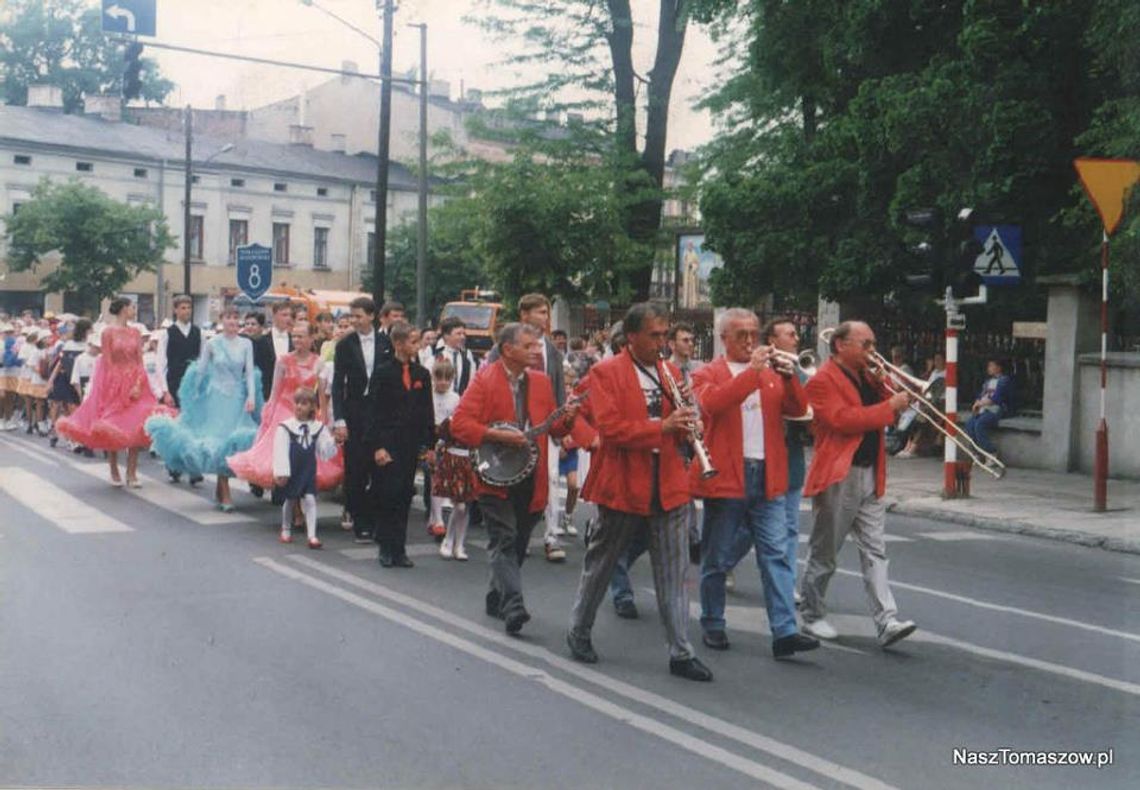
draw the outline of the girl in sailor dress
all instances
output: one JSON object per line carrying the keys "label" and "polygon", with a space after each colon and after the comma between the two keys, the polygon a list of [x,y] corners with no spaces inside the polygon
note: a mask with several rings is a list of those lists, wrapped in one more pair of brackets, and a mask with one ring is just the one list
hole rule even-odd
{"label": "girl in sailor dress", "polygon": [[317,537],[317,506],[316,502],[318,458],[326,461],[337,453],[336,443],[324,424],[316,419],[317,401],[313,389],[300,386],[293,395],[294,417],[281,421],[276,429],[273,447],[273,473],[278,495],[283,498],[280,542],[292,543],[292,519],[295,503],[299,503],[305,518],[309,549],[321,549],[322,544]]}

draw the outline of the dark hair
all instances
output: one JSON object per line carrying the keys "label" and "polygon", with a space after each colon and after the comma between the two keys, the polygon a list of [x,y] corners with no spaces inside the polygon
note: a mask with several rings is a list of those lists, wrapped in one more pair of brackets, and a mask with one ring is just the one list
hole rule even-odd
{"label": "dark hair", "polygon": [[574,351],[584,351],[586,347],[586,340],[582,337],[578,336],[570,339],[569,338],[568,345],[569,350]]}
{"label": "dark hair", "polygon": [[109,305],[108,312],[112,315],[119,315],[126,306],[133,304],[132,300],[123,297],[119,297],[112,300]]}
{"label": "dark hair", "polygon": [[255,311],[245,313],[244,320],[254,319],[260,327],[264,328],[266,321],[265,315],[263,313]]}
{"label": "dark hair", "polygon": [[855,321],[843,321],[835,328],[829,341],[829,349],[832,354],[837,353],[839,341],[846,340],[854,327]]}
{"label": "dark hair", "polygon": [[371,297],[365,296],[361,296],[352,300],[349,306],[350,310],[360,309],[368,315],[375,315],[376,310],[375,303]]}
{"label": "dark hair", "polygon": [[987,357],[987,364],[991,362],[998,365],[1002,372],[1005,373],[1007,366],[1004,358],[995,356]]}
{"label": "dark hair", "polygon": [[620,354],[627,344],[626,335],[621,331],[616,331],[611,334],[609,343],[611,352],[615,355]]}
{"label": "dark hair", "polygon": [[505,325],[500,329],[498,337],[498,344],[501,354],[504,346],[508,344],[517,345],[519,341],[519,336],[524,334],[533,337],[541,337],[541,331],[532,325],[520,322],[512,322]]}
{"label": "dark hair", "polygon": [[622,323],[622,330],[625,335],[640,333],[646,321],[663,318],[668,318],[668,313],[663,306],[650,302],[643,302],[632,305],[624,316]]}
{"label": "dark hair", "polygon": [[440,335],[447,335],[458,328],[465,328],[466,326],[465,322],[457,316],[449,316],[441,321],[439,325],[439,331]]}
{"label": "dark hair", "polygon": [[568,338],[568,334],[565,330],[559,329],[554,329],[551,334],[552,337],[557,337]]}
{"label": "dark hair", "polygon": [[394,311],[407,312],[403,304],[397,301],[387,301],[382,306],[380,312],[380,317],[385,317]]}
{"label": "dark hair", "polygon": [[73,340],[77,342],[82,342],[86,340],[87,336],[91,330],[93,325],[91,320],[86,318],[81,318],[76,321],[73,330]]}
{"label": "dark hair", "polygon": [[191,296],[184,294],[179,294],[174,297],[172,301],[172,305],[175,309],[182,304],[186,304],[193,305],[193,300]]}
{"label": "dark hair", "polygon": [[765,345],[769,343],[775,332],[776,327],[783,324],[790,324],[795,326],[795,322],[788,316],[781,315],[773,318],[766,322],[761,331],[761,338]]}
{"label": "dark hair", "polygon": [[551,305],[550,301],[545,295],[537,293],[529,293],[520,298],[518,304],[518,309],[520,313],[527,312],[544,306],[549,309]]}
{"label": "dark hair", "polygon": [[271,310],[274,315],[286,309],[292,310],[293,306],[291,302],[287,301],[280,302],[276,302],[271,306]]}
{"label": "dark hair", "polygon": [[393,323],[388,329],[388,333],[389,337],[393,343],[404,341],[408,339],[414,332],[418,331],[411,323],[401,320]]}
{"label": "dark hair", "polygon": [[327,311],[322,311],[316,315],[315,320],[317,322],[326,321],[334,321],[335,319],[332,313]]}
{"label": "dark hair", "polygon": [[673,324],[668,331],[667,339],[670,341],[675,341],[678,333],[685,332],[695,336],[695,330],[691,323],[681,321]]}
{"label": "dark hair", "polygon": [[221,317],[224,318],[232,316],[239,318],[241,317],[240,311],[237,307],[231,306],[224,309],[221,314]]}

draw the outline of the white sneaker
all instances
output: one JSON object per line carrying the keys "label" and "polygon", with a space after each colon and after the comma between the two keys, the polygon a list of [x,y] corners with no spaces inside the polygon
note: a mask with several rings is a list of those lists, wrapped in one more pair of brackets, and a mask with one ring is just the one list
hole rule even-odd
{"label": "white sneaker", "polygon": [[917,629],[917,625],[912,621],[900,621],[896,619],[892,619],[879,631],[878,638],[879,645],[884,648],[889,646],[905,638],[910,635]]}
{"label": "white sneaker", "polygon": [[578,531],[573,523],[573,517],[569,514],[563,513],[560,518],[559,529],[562,535],[573,536],[578,536]]}
{"label": "white sneaker", "polygon": [[725,573],[725,587],[726,591],[731,592],[735,590],[736,586],[734,572],[730,570]]}
{"label": "white sneaker", "polygon": [[439,545],[439,554],[442,559],[449,560],[453,558],[453,546],[449,541],[445,540]]}
{"label": "white sneaker", "polygon": [[822,640],[835,640],[839,635],[837,630],[825,619],[820,619],[810,622],[804,622],[801,629],[804,633]]}

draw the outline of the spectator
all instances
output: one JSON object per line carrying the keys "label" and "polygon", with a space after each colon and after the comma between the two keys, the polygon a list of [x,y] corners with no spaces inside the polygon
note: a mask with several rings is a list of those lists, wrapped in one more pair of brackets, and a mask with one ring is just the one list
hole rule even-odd
{"label": "spectator", "polygon": [[998,425],[1001,418],[1009,414],[1012,407],[1012,382],[1009,376],[1005,374],[1003,362],[998,359],[992,358],[987,361],[986,371],[987,378],[971,408],[972,414],[965,426],[966,432],[982,449],[996,457],[996,448],[988,432]]}
{"label": "spectator", "polygon": [[551,332],[551,338],[556,348],[565,356],[568,350],[568,336],[567,332],[561,329],[556,329]]}

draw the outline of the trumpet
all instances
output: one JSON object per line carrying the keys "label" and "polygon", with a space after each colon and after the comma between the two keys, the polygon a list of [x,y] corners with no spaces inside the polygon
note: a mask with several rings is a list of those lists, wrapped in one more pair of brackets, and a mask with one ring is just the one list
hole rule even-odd
{"label": "trumpet", "polygon": [[[997,479],[1001,479],[1006,474],[1006,467],[996,456],[986,451],[958,426],[956,421],[937,407],[927,393],[933,382],[928,382],[911,375],[892,363],[876,351],[870,349],[867,353],[868,366],[872,373],[878,376],[891,394],[906,393],[912,397],[912,406],[920,416],[965,454],[974,463]],[[820,340],[829,343],[835,329],[827,329],[820,332]]]}
{"label": "trumpet", "polygon": [[[690,429],[688,439],[695,456],[701,467],[701,479],[708,479],[716,476],[719,472],[713,465],[709,452],[705,444],[699,419]],[[668,362],[664,360],[661,368],[663,381],[668,386],[671,398],[676,407],[690,409],[699,412],[692,400],[686,396],[669,369]]]}
{"label": "trumpet", "polygon": [[772,347],[771,349],[770,356],[790,364],[794,367],[798,368],[810,377],[816,372],[817,360],[815,353],[810,350],[806,349],[797,354]]}

